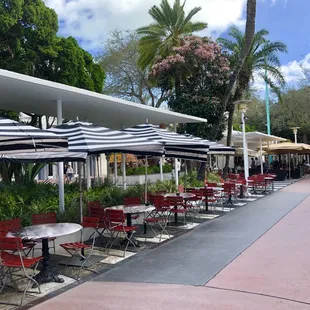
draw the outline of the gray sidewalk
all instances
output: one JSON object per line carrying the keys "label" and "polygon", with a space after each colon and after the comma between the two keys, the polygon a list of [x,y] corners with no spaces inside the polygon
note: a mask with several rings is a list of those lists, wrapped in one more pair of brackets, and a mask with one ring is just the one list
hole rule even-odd
{"label": "gray sidewalk", "polygon": [[95,278],[94,281],[114,281],[148,283],[160,283],[194,285],[203,285],[206,283],[274,225],[284,216],[308,196],[308,192],[291,192],[279,191],[249,204],[212,221],[203,224],[186,234],[178,238],[147,252],[143,252],[119,266]]}

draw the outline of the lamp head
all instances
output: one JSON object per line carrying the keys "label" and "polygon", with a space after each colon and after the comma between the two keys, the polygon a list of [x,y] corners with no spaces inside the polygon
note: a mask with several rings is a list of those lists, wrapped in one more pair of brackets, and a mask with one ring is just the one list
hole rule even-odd
{"label": "lamp head", "polygon": [[247,108],[247,105],[251,103],[253,101],[251,100],[238,100],[233,103],[233,104],[238,107],[238,111],[242,112],[246,112]]}
{"label": "lamp head", "polygon": [[292,129],[295,136],[297,133],[298,129],[300,129],[300,127],[293,127],[289,128]]}

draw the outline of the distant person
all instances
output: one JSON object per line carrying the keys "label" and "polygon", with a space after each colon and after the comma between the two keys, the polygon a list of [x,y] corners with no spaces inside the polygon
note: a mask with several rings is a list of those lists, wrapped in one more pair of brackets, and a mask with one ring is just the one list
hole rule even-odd
{"label": "distant person", "polygon": [[67,167],[66,174],[68,182],[71,183],[71,182],[73,178],[74,174],[73,168],[69,165]]}
{"label": "distant person", "polygon": [[256,168],[256,164],[254,158],[251,158],[251,168],[254,169]]}
{"label": "distant person", "polygon": [[260,162],[258,158],[256,157],[255,159],[255,163],[256,167],[260,166]]}

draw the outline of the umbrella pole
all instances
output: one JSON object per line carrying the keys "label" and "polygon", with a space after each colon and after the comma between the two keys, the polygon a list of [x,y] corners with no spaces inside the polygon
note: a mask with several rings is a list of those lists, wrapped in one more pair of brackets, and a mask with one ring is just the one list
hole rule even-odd
{"label": "umbrella pole", "polygon": [[98,181],[100,177],[100,173],[99,158],[101,157],[97,156],[96,158],[97,162],[97,173]]}
{"label": "umbrella pole", "polygon": [[122,155],[122,169],[123,185],[123,189],[126,190],[126,186],[127,188],[126,183],[126,158],[124,152]]}
{"label": "umbrella pole", "polygon": [[82,224],[83,218],[83,198],[82,183],[82,179],[81,175],[82,169],[82,164],[80,161],[78,164],[79,186],[79,195],[80,211],[80,219]]}
{"label": "umbrella pole", "polygon": [[117,186],[117,167],[118,169],[117,164],[117,155],[115,152],[114,157],[114,176],[115,186]]}
{"label": "umbrella pole", "polygon": [[184,190],[186,193],[187,181],[187,162],[188,161],[184,160]]}
{"label": "umbrella pole", "polygon": [[263,162],[262,147],[262,141],[260,137],[260,156],[261,170],[261,174],[263,174]]}
{"label": "umbrella pole", "polygon": [[146,205],[147,201],[147,192],[148,188],[147,184],[148,168],[148,160],[146,155],[145,158],[145,194],[144,201]]}
{"label": "umbrella pole", "polygon": [[291,168],[291,163],[290,165],[291,160],[290,151],[289,152],[289,179],[291,179],[291,175],[290,177],[291,173],[291,170],[290,172]]}
{"label": "umbrella pole", "polygon": [[160,181],[163,182],[163,158],[161,155],[159,164],[160,168]]}

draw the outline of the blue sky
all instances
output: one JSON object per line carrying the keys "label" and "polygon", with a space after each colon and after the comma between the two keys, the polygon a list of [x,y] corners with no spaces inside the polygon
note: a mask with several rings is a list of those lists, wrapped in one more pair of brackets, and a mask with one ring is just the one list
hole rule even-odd
{"label": "blue sky", "polygon": [[[73,35],[87,51],[95,54],[102,50],[103,42],[114,28],[122,29],[132,29],[149,24],[151,20],[147,12],[153,4],[159,4],[161,0],[119,0],[115,1],[107,0],[43,0],[47,6],[54,8],[58,14],[60,22],[60,34],[64,36]],[[281,55],[282,70],[289,83],[294,82],[302,73],[300,65],[310,69],[310,44],[307,33],[310,28],[310,0],[257,0],[257,16],[256,29],[267,28],[270,33],[270,40],[279,40],[288,45],[288,54]],[[215,38],[227,34],[229,27],[235,25],[243,29],[245,25],[245,16],[246,0],[187,0],[186,5],[187,10],[199,5],[203,8],[196,16],[197,20],[208,22],[209,26],[203,35],[210,35]],[[256,82],[261,85],[261,80]]]}

